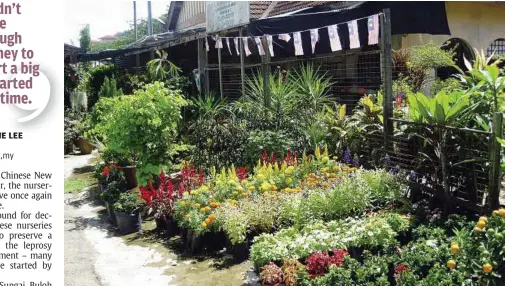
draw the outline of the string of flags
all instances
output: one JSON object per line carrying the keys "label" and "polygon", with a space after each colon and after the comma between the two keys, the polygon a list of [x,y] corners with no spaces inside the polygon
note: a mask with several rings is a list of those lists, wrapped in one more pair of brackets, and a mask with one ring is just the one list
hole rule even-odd
{"label": "string of flags", "polygon": [[[346,22],[307,30],[281,34],[249,37],[225,37],[213,36],[212,38],[215,42],[214,48],[219,49],[223,49],[223,38],[230,55],[233,55],[229,39],[233,39],[236,55],[240,55],[242,49],[246,57],[250,56],[252,53],[249,47],[249,38],[253,38],[253,43],[255,43],[260,56],[264,56],[266,53],[262,38],[265,38],[270,56],[274,58],[273,41],[274,36],[283,41],[290,42],[292,38],[296,57],[305,54],[303,49],[301,32],[310,31],[310,38],[312,54],[315,54],[315,48],[320,39],[320,30],[326,30],[329,39],[331,52],[342,50],[342,43],[338,33],[339,25],[346,25],[349,33],[349,41],[351,49],[359,48],[362,44],[359,39],[358,20],[367,18],[368,41],[368,45],[373,45],[378,44],[379,34],[379,14],[375,14],[370,16]],[[205,48],[208,53],[209,50],[209,41],[207,36],[205,39]],[[240,50],[239,42],[241,39],[243,48]]]}

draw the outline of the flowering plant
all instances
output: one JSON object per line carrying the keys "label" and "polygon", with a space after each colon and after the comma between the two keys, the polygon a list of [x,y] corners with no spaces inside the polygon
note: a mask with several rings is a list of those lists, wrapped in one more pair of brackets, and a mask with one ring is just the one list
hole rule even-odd
{"label": "flowering plant", "polygon": [[263,285],[273,285],[278,284],[283,282],[283,273],[281,269],[276,265],[271,262],[267,265],[263,266],[260,275]]}

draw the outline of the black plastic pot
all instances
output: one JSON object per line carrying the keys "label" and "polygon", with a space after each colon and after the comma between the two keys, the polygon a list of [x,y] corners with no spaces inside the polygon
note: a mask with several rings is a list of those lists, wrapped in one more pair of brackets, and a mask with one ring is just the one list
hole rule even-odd
{"label": "black plastic pot", "polygon": [[141,216],[138,208],[136,210],[130,213],[124,212],[119,212],[115,211],[116,218],[117,222],[117,225],[121,234],[124,235],[136,232],[139,232],[141,229]]}
{"label": "black plastic pot", "polygon": [[117,224],[116,216],[114,210],[113,205],[105,201],[105,204],[109,221],[114,225],[118,225]]}

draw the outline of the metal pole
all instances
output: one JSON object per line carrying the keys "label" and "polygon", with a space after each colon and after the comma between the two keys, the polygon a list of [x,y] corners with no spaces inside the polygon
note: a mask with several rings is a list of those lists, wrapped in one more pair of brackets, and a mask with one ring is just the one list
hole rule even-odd
{"label": "metal pole", "polygon": [[152,17],[151,1],[147,1],[148,9],[148,31],[147,31],[149,36],[153,34]]}
{"label": "metal pole", "polygon": [[135,40],[138,40],[137,25],[137,16],[136,1],[133,1],[133,14],[134,20],[133,18],[134,24],[134,30],[135,36]]}
{"label": "metal pole", "polygon": [[246,91],[245,90],[245,75],[244,56],[243,41],[242,39],[243,35],[242,26],[239,30],[239,37],[240,37],[238,42],[239,44],[240,58],[241,84],[242,96],[245,96]]}
{"label": "metal pole", "polygon": [[262,37],[262,43],[265,54],[262,58],[263,80],[264,96],[265,94],[264,103],[266,108],[269,108],[271,103],[270,92],[269,79],[271,71],[270,63],[271,59],[271,58],[266,37]]}
{"label": "metal pole", "polygon": [[392,58],[391,35],[391,15],[389,9],[384,9],[381,19],[381,47],[383,56],[382,67],[384,92],[383,97],[383,113],[385,150],[390,150],[389,142],[389,138],[393,133],[393,123],[391,119],[393,115],[392,74]]}
{"label": "metal pole", "polygon": [[490,211],[498,209],[499,205],[500,183],[500,171],[501,145],[496,139],[502,137],[502,127],[503,117],[502,113],[494,113],[492,132],[490,138],[490,174],[489,181],[487,202],[486,203]]}
{"label": "metal pole", "polygon": [[[220,97],[223,98],[223,91],[222,74],[221,57],[221,48],[218,48],[218,63],[219,81],[220,93]],[[218,39],[219,41],[223,41],[219,38]]]}

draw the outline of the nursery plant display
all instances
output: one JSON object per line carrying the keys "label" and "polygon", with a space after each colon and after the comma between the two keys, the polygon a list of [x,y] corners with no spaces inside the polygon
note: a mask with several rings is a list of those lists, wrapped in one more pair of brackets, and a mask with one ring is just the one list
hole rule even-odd
{"label": "nursery plant display", "polygon": [[129,192],[131,191],[122,193],[114,204],[114,213],[116,217],[117,225],[121,234],[128,234],[133,232],[137,232],[141,230],[141,220],[139,195],[135,192]]}

